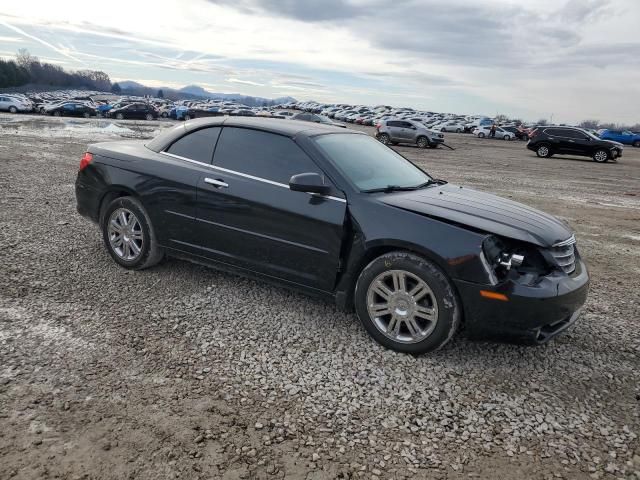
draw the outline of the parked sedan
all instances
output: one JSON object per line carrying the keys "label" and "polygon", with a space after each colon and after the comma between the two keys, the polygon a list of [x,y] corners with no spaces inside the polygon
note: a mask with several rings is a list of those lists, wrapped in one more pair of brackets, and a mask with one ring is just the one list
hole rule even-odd
{"label": "parked sedan", "polygon": [[7,111],[11,113],[26,112],[32,111],[33,107],[31,103],[26,100],[12,96],[8,95],[0,95],[0,111]]}
{"label": "parked sedan", "polygon": [[454,132],[459,133],[463,132],[465,127],[464,124],[457,122],[447,122],[443,124],[441,124],[437,127],[439,131],[444,132]]}
{"label": "parked sedan", "polygon": [[115,118],[119,120],[126,119],[137,119],[152,120],[158,118],[158,112],[151,104],[141,103],[134,103],[123,106],[119,108],[114,108],[108,111],[107,115],[112,118]]}
{"label": "parked sedan", "polygon": [[366,331],[380,344],[398,351],[417,354],[435,350],[446,344],[463,324],[469,335],[503,336],[533,344],[544,343],[576,322],[587,295],[589,277],[569,226],[551,216],[518,203],[437,180],[395,152],[365,134],[307,122],[232,117],[197,119],[165,131],[153,140],[102,143],[89,146],[80,163],[76,184],[77,211],[100,225],[105,246],[114,261],[123,268],[137,270],[153,266],[167,256],[175,256],[261,278],[336,301],[342,309],[355,310]]}
{"label": "parked sedan", "polygon": [[51,106],[45,108],[44,113],[48,115],[57,116],[71,116],[88,118],[97,114],[97,110],[94,108],[86,104],[77,102],[65,102],[60,104]]}
{"label": "parked sedan", "polygon": [[491,131],[491,126],[480,126],[473,130],[473,134],[480,138],[495,138],[509,141],[515,138],[515,134],[511,132],[500,127],[496,127],[493,135]]}

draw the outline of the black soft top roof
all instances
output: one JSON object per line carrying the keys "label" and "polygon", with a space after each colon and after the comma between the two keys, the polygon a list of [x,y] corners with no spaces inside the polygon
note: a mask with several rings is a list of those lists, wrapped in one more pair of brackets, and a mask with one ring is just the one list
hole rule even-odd
{"label": "black soft top roof", "polygon": [[191,131],[206,127],[217,126],[227,126],[251,128],[287,136],[293,138],[297,136],[313,136],[332,133],[349,134],[365,134],[357,131],[311,122],[270,118],[248,117],[209,117],[190,120],[164,131],[146,144],[147,148],[157,152],[163,151],[178,138]]}

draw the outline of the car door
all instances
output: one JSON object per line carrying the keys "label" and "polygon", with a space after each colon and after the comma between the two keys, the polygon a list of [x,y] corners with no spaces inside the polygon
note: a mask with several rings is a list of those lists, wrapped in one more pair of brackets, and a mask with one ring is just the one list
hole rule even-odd
{"label": "car door", "polygon": [[202,250],[193,246],[198,237],[197,224],[195,219],[197,203],[197,187],[199,179],[206,173],[211,172],[211,162],[216,143],[222,127],[205,127],[186,134],[175,141],[158,155],[165,156],[165,161],[161,163],[152,162],[148,163],[149,173],[146,185],[139,187],[145,192],[143,200],[148,210],[160,241],[162,245],[193,254],[202,255]]}
{"label": "car door", "polygon": [[402,141],[409,142],[415,142],[416,131],[417,131],[416,127],[409,122],[405,121],[401,121],[401,129],[400,133]]}
{"label": "car door", "polygon": [[212,171],[202,176],[198,184],[198,204],[197,209],[198,233],[197,242],[203,253],[211,259],[301,285],[325,291],[333,290],[338,270],[346,210],[346,201],[341,193],[333,186],[331,196],[319,196],[290,190],[287,183],[292,175],[313,172],[321,174],[329,185],[329,180],[302,148],[289,137],[253,129],[236,127],[224,127],[215,151]]}
{"label": "car door", "polygon": [[570,129],[565,128],[561,129],[556,129],[560,148],[564,153],[571,154],[579,154],[584,155],[589,148],[586,144],[586,139],[579,131]]}

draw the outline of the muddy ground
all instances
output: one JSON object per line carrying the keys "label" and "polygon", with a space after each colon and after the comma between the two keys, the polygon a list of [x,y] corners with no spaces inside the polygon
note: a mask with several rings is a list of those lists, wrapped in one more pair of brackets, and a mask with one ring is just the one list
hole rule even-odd
{"label": "muddy ground", "polygon": [[277,288],[174,259],[143,272],[128,272],[116,266],[105,251],[98,228],[76,214],[73,186],[79,160],[87,143],[150,136],[171,123],[62,119],[0,115],[0,479],[81,478],[95,479],[378,478],[640,478],[640,210],[640,150],[627,147],[621,162],[603,164],[572,157],[537,158],[520,143],[447,134],[447,141],[456,151],[397,148],[437,177],[530,204],[567,220],[573,226],[593,279],[584,317],[569,331],[546,346],[535,348],[469,340],[462,334],[440,352],[417,358],[384,350],[368,337],[354,316],[341,313],[334,306]]}

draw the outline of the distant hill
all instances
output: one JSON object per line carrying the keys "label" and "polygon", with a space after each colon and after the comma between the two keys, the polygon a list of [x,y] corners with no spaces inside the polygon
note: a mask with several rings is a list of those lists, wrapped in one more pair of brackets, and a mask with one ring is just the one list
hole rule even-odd
{"label": "distant hill", "polygon": [[128,95],[137,95],[142,96],[147,95],[156,96],[159,89],[163,91],[164,97],[172,100],[206,98],[225,100],[238,102],[248,106],[268,106],[291,102],[296,102],[295,98],[289,96],[272,99],[261,97],[248,96],[237,93],[219,93],[209,92],[202,87],[197,85],[188,85],[178,90],[166,87],[156,88],[149,87],[134,81],[126,80],[118,82],[122,90],[122,93]]}

